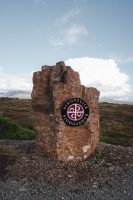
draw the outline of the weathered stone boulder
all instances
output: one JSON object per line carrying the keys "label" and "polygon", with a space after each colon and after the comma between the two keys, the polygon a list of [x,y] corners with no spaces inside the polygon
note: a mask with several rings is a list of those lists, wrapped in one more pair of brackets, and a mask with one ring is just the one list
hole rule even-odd
{"label": "weathered stone boulder", "polygon": [[[70,67],[65,65],[63,61],[62,61],[53,66],[43,66],[41,71],[35,72],[33,76],[33,81],[32,102],[34,114],[34,127],[36,134],[36,142],[37,152],[42,155],[47,155],[54,159],[64,161],[74,161],[83,160],[87,158],[91,154],[92,154],[99,140],[99,114],[98,107],[99,91],[94,88],[89,88],[81,85],[79,76],[78,72],[76,72]],[[61,114],[62,103],[71,98],[78,98],[82,99],[86,102],[89,107],[89,115],[85,122],[78,126],[70,126],[63,121]]]}

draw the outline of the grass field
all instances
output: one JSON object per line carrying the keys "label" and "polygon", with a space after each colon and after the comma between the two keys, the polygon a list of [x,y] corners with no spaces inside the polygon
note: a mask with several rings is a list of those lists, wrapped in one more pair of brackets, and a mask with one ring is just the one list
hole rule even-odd
{"label": "grass field", "polygon": [[100,140],[106,143],[114,144],[118,145],[129,146],[133,146],[133,105],[124,105],[116,104],[100,103],[100,121],[101,131]]}
{"label": "grass field", "polygon": [[[107,143],[126,146],[133,146],[133,105],[123,105],[117,104],[101,103],[99,104],[100,116],[100,124],[101,128],[100,133],[100,141]],[[0,98],[0,115],[8,118],[11,119],[16,122],[21,126],[28,129],[33,130],[33,115],[31,103],[31,100],[24,100],[14,99],[4,98]]]}

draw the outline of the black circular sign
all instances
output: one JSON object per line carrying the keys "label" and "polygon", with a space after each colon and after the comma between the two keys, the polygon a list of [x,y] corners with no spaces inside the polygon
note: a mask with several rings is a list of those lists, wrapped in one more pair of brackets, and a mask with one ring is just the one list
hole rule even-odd
{"label": "black circular sign", "polygon": [[87,119],[89,115],[89,108],[87,104],[83,99],[79,98],[72,98],[70,99],[69,99],[65,102],[63,104],[61,108],[61,112],[62,118],[65,123],[70,126],[78,126],[84,124]]}

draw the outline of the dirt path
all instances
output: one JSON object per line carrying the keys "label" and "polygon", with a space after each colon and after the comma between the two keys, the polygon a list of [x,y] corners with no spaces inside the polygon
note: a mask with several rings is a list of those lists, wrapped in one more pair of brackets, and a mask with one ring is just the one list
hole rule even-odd
{"label": "dirt path", "polygon": [[9,141],[1,140],[0,143],[0,200],[50,200],[79,200],[84,200],[88,199],[93,200],[133,200],[133,148],[109,145],[102,143],[99,144],[96,150],[93,155],[89,157],[86,161],[79,163],[73,163],[65,164],[67,163],[57,162],[53,161],[46,157],[41,157],[35,154],[35,150],[34,141]]}

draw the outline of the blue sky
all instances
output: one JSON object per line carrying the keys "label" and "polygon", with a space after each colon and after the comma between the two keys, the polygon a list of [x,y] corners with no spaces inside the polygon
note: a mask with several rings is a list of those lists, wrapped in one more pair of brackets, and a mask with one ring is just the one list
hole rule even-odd
{"label": "blue sky", "polygon": [[[81,80],[87,85],[92,85],[97,86],[102,85],[97,89],[102,90],[102,96],[122,99],[125,100],[133,100],[132,90],[133,86],[133,19],[133,1],[131,0],[49,0],[0,0],[0,73],[1,83],[0,90],[24,88],[23,80],[28,82],[24,89],[30,87],[31,72],[39,70],[41,66],[45,64],[52,65],[61,60],[63,60],[72,65],[76,65],[74,69],[79,71],[82,75]],[[99,81],[97,76],[91,82],[87,82],[83,71],[92,77],[95,73],[99,73]],[[104,73],[106,67],[108,70],[107,77],[112,73],[110,83],[108,80],[102,81],[105,78]],[[108,90],[116,90],[114,94],[106,92],[104,92],[108,85]],[[101,68],[101,61],[109,65]],[[123,91],[117,95],[115,95],[119,90]],[[9,80],[15,84],[13,85],[9,84]],[[113,82],[116,81],[116,89]],[[117,77],[118,81],[112,77]],[[99,72],[100,67],[103,71]],[[94,66],[94,58],[96,62]],[[114,67],[116,71],[112,71]],[[94,70],[92,71],[92,65]],[[82,65],[83,62],[85,66]]]}

